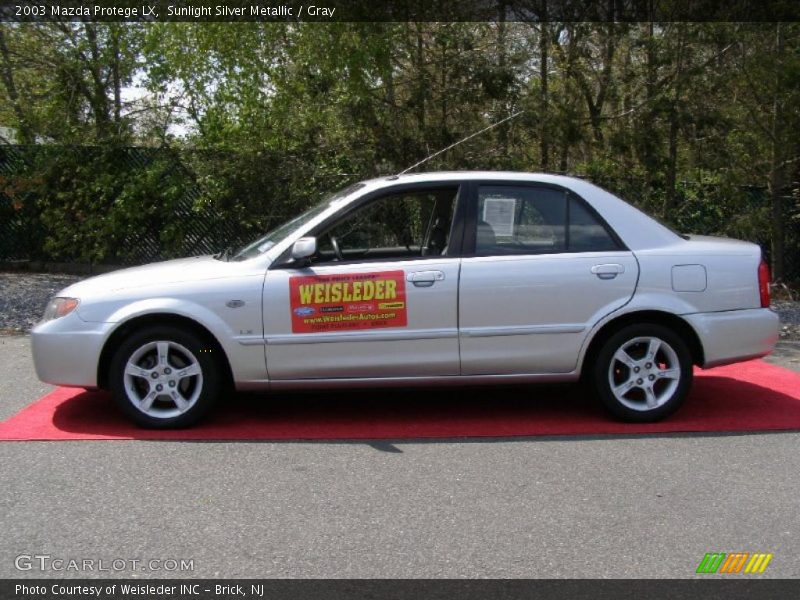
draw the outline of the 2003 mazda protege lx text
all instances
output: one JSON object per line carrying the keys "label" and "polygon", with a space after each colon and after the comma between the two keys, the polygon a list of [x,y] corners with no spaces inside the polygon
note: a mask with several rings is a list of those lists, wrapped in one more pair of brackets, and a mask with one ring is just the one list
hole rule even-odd
{"label": "2003 mazda protege lx text", "polygon": [[631,421],[655,421],[675,411],[690,391],[693,364],[708,367],[764,356],[774,348],[779,319],[769,308],[769,273],[757,245],[728,239],[678,235],[617,197],[585,181],[563,176],[521,173],[473,172],[416,174],[370,180],[348,187],[241,250],[121,270],[77,283],[54,297],[31,337],[37,372],[42,381],[60,385],[110,389],[120,408],[140,426],[184,427],[201,418],[231,384],[240,390],[387,385],[391,386],[588,380],[612,415]]}

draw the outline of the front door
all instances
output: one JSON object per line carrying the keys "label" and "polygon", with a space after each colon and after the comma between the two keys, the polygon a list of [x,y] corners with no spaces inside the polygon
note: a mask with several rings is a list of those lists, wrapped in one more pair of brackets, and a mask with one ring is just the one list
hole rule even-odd
{"label": "front door", "polygon": [[367,200],[314,231],[319,250],[307,265],[285,264],[271,267],[264,282],[263,308],[268,375],[273,380],[332,378],[366,378],[459,375],[459,357],[457,307],[460,257],[450,245],[459,186],[416,187],[399,187]]}

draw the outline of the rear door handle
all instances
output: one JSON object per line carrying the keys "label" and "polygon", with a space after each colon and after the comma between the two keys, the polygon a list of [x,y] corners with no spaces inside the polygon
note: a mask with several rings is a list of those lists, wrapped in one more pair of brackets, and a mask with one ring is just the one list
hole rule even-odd
{"label": "rear door handle", "polygon": [[591,272],[597,276],[598,278],[606,280],[615,278],[619,274],[625,272],[624,266],[620,264],[612,263],[610,264],[604,264],[596,265],[591,268]]}
{"label": "rear door handle", "polygon": [[428,271],[421,271],[409,273],[407,277],[408,281],[413,283],[417,287],[430,287],[437,281],[441,281],[445,279],[445,275],[444,272],[436,270],[432,270]]}

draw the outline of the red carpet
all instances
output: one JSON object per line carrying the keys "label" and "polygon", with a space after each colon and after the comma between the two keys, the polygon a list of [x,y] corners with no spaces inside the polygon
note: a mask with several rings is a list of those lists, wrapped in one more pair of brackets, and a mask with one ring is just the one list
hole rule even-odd
{"label": "red carpet", "polygon": [[269,395],[235,395],[199,426],[188,430],[156,431],[139,429],[129,424],[118,412],[106,393],[60,388],[0,424],[0,440],[98,440],[123,439],[176,440],[310,440],[436,438],[622,434],[680,432],[731,432],[800,429],[800,374],[759,361],[754,361],[697,373],[692,394],[679,412],[665,422],[653,424],[626,424],[613,421],[577,386],[520,386],[514,387],[342,392]]}

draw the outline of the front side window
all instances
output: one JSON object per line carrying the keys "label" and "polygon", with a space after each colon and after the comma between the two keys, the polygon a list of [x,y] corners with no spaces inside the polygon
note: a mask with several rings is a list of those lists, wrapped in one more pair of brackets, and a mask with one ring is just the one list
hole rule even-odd
{"label": "front side window", "polygon": [[400,192],[389,194],[360,207],[317,235],[318,251],[313,262],[395,259],[409,259],[428,256],[441,256],[447,253],[458,187],[430,190]]}
{"label": "front side window", "polygon": [[475,253],[480,256],[561,253],[615,250],[619,247],[604,226],[584,205],[582,201],[565,191],[546,187],[488,185],[479,187]]}

